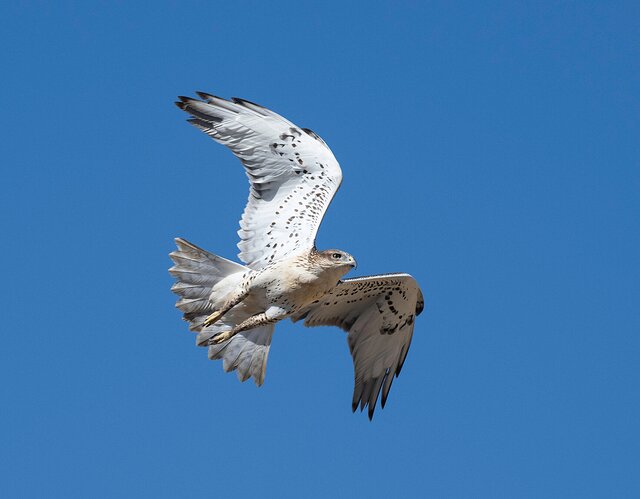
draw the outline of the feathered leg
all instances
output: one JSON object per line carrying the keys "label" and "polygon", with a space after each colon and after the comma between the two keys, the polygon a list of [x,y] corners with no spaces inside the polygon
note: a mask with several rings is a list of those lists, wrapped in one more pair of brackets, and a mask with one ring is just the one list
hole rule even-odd
{"label": "feathered leg", "polygon": [[207,327],[213,324],[219,320],[230,310],[241,302],[248,296],[249,292],[244,290],[239,293],[233,296],[228,300],[225,303],[221,309],[217,310],[207,317],[203,323],[204,327]]}
{"label": "feathered leg", "polygon": [[279,307],[272,306],[264,312],[252,316],[243,321],[232,329],[221,333],[209,339],[209,344],[212,345],[218,344],[228,340],[240,332],[276,322],[286,317],[287,315],[287,311]]}

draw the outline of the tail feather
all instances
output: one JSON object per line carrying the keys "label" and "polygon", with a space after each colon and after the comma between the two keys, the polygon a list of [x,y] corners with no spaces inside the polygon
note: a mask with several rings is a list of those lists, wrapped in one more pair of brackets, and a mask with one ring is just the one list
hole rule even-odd
{"label": "tail feather", "polygon": [[171,275],[178,279],[179,279],[179,283],[195,285],[205,285],[210,284],[214,281],[212,277],[206,274],[203,274],[198,271],[192,270],[179,270],[174,266],[170,271]]}
{"label": "tail feather", "polygon": [[175,264],[168,272],[178,280],[170,289],[180,297],[175,306],[185,313],[183,318],[190,323],[190,329],[197,331],[202,328],[202,322],[196,319],[201,316],[206,316],[214,311],[209,299],[213,286],[230,274],[246,271],[246,267],[212,254],[181,238],[174,239],[179,250],[173,252],[169,255]]}
{"label": "tail feather", "polygon": [[218,359],[223,359],[223,369],[228,372],[236,370],[238,379],[243,382],[253,376],[256,386],[261,386],[264,381],[267,360],[274,327],[273,325],[266,325],[247,331],[238,334],[223,344],[209,346],[209,358],[213,360]]}
{"label": "tail feather", "polygon": [[183,282],[177,282],[172,286],[171,290],[175,293],[185,298],[195,298],[199,297],[208,292],[210,293],[211,291],[210,287],[204,284],[194,284]]}
{"label": "tail feather", "polygon": [[168,272],[178,280],[170,289],[180,297],[175,306],[184,313],[183,319],[189,323],[189,329],[197,333],[196,345],[208,347],[210,360],[222,359],[225,372],[237,370],[238,380],[244,381],[252,376],[258,386],[263,384],[270,345],[274,327],[270,325],[257,328],[237,334],[229,340],[218,345],[209,345],[209,340],[222,331],[228,330],[252,315],[241,303],[226,314],[223,320],[207,327],[203,324],[206,317],[214,311],[210,298],[214,286],[229,275],[247,271],[246,267],[212,254],[181,238],[176,238],[178,250],[169,254],[175,265]]}

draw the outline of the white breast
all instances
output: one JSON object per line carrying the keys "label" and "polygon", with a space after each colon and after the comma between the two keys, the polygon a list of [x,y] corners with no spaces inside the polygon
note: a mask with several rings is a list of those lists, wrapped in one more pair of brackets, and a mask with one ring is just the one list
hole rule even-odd
{"label": "white breast", "polygon": [[291,312],[296,311],[322,297],[336,285],[340,276],[319,267],[310,265],[306,256],[296,255],[275,263],[264,269],[254,282],[254,286],[262,288],[266,291],[266,297],[269,305],[275,305]]}

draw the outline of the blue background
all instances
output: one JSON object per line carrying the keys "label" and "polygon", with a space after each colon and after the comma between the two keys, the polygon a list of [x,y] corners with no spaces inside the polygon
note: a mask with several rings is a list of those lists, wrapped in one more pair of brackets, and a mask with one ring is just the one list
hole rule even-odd
{"label": "blue background", "polygon": [[[2,346],[0,353],[0,484],[4,497],[223,497],[228,495],[284,497],[639,497],[640,390],[639,231],[640,6],[637,2],[273,2],[129,3],[2,2],[1,126]],[[426,301],[402,375],[394,384],[387,407],[370,423],[364,414],[351,415],[352,366],[343,332],[329,328],[309,329],[288,322],[278,325],[263,388],[240,383],[198,349],[173,303],[168,255],[178,234],[222,256],[235,257],[237,223],[248,193],[243,171],[231,154],[185,123],[173,99],[199,90],[256,101],[321,134],[344,167],[345,180],[320,230],[318,246],[349,250],[360,262],[356,274],[410,271],[422,285]]]}

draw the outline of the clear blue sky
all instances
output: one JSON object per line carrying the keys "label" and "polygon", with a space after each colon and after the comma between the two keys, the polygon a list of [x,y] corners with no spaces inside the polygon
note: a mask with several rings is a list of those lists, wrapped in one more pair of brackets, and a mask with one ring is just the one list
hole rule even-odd
{"label": "clear blue sky", "polygon": [[[2,2],[1,111],[2,348],[0,352],[0,486],[4,497],[638,497],[640,493],[640,314],[639,310],[640,200],[640,8],[638,2],[468,2],[359,2],[188,2]],[[174,305],[168,268],[173,236],[182,236],[218,254],[235,258],[237,222],[248,194],[243,171],[231,154],[186,124],[173,98],[199,90],[258,101],[322,135],[341,163],[346,178],[321,228],[318,245],[348,250],[360,263],[355,275],[395,271],[412,272],[425,291],[426,311],[418,320],[411,351],[386,405],[370,423],[364,414],[351,414],[352,366],[344,334],[336,329],[306,329],[286,322],[278,326],[263,388],[240,383],[198,349]]]}

